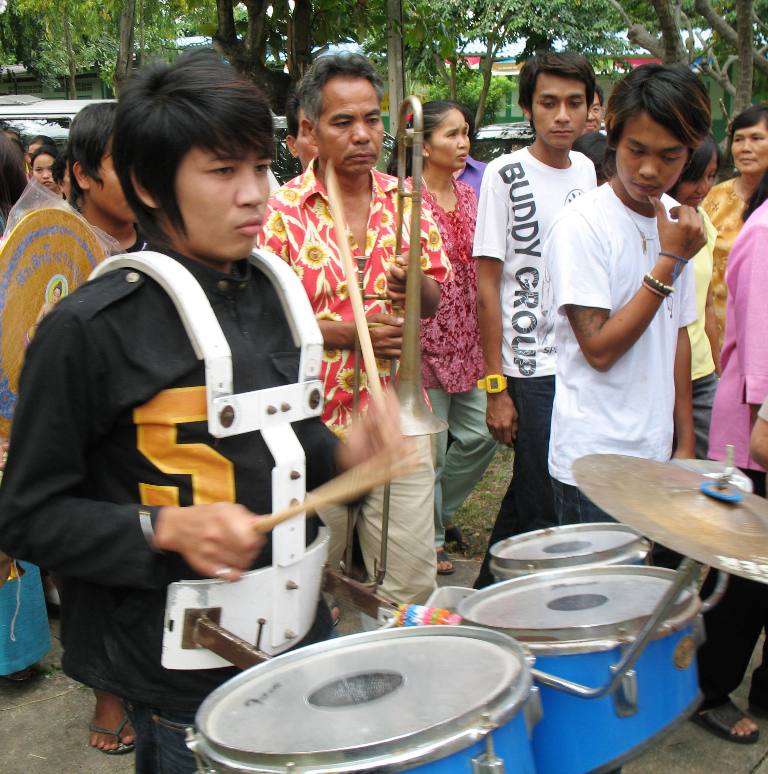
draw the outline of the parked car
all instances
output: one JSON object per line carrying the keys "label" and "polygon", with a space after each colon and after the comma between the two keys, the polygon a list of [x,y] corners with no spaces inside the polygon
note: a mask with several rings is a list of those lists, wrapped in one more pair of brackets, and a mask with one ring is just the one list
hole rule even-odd
{"label": "parked car", "polygon": [[0,95],[0,128],[11,128],[19,131],[25,143],[36,135],[45,135],[54,139],[61,148],[66,144],[71,123],[77,113],[86,106],[95,102],[114,101],[112,100],[74,100],[44,99],[29,95]]}
{"label": "parked car", "polygon": [[476,133],[475,139],[472,143],[471,152],[472,157],[481,161],[488,162],[505,153],[510,153],[533,143],[535,136],[534,130],[528,121],[491,124],[479,128]]}
{"label": "parked car", "polygon": [[[44,99],[30,95],[0,95],[0,128],[11,128],[19,131],[25,143],[37,135],[51,136],[62,149],[66,144],[70,126],[76,114],[87,105],[97,102],[115,100],[72,100]],[[282,184],[301,173],[301,166],[298,160],[292,157],[285,142],[287,127],[285,116],[273,116],[275,131],[275,151],[272,170],[277,181]],[[384,145],[378,167],[384,171],[394,145],[394,139],[385,132]]]}

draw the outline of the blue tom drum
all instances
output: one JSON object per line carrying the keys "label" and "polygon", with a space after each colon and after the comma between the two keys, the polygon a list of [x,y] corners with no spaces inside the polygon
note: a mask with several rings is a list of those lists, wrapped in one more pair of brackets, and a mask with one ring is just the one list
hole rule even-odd
{"label": "blue tom drum", "polygon": [[[623,649],[633,640],[672,583],[674,571],[642,566],[610,566],[587,569],[570,569],[547,572],[500,583],[469,596],[458,605],[458,612],[467,622],[502,630],[528,646],[536,658],[536,670],[592,688],[606,685],[612,677],[612,667],[620,661]],[[534,757],[538,774],[575,774],[613,769],[639,754],[660,735],[691,714],[700,700],[695,652],[702,639],[701,604],[695,588],[687,588],[677,600],[618,691],[600,698],[584,698],[547,685],[540,685],[543,715],[533,734]]]}

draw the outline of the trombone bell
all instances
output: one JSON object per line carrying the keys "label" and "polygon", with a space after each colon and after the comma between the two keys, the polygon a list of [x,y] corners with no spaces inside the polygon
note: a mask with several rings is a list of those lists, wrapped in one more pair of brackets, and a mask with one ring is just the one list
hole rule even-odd
{"label": "trombone bell", "polygon": [[[421,243],[421,203],[423,152],[423,115],[421,101],[416,96],[408,96],[400,105],[397,136],[398,214],[396,254],[400,255],[402,248],[402,236],[404,224],[404,204],[406,199],[411,198],[410,227],[403,340],[396,391],[401,407],[401,430],[404,436],[433,435],[448,429],[448,423],[434,414],[425,401],[421,375],[420,325],[421,313],[421,284],[422,272],[420,263]],[[406,169],[406,145],[412,148],[412,187],[410,191],[405,189]],[[406,118],[409,110],[412,114],[412,127],[408,129]]]}

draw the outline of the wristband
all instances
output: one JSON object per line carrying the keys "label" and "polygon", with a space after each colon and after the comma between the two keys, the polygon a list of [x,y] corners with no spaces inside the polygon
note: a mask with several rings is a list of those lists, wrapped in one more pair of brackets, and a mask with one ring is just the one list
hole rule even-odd
{"label": "wristband", "polygon": [[490,394],[494,394],[502,392],[507,389],[507,380],[505,376],[501,374],[490,374],[477,381],[477,387],[484,390]]}
{"label": "wristband", "polygon": [[152,513],[148,510],[140,509],[138,515],[141,529],[147,543],[152,550],[158,553],[163,553],[155,546],[155,538],[154,527],[152,521]]}
{"label": "wristband", "polygon": [[644,280],[643,281],[642,286],[655,295],[663,299],[666,297],[664,293],[654,288],[651,284]]}
{"label": "wristband", "polygon": [[680,274],[684,265],[689,261],[681,256],[673,254],[669,252],[664,251],[660,251],[659,255],[671,258],[675,261],[675,267],[672,274],[672,282],[674,283],[677,278]]}
{"label": "wristband", "polygon": [[666,285],[653,276],[651,273],[644,274],[643,283],[647,283],[651,287],[662,294],[665,297],[670,295],[674,292],[674,288],[672,286]]}

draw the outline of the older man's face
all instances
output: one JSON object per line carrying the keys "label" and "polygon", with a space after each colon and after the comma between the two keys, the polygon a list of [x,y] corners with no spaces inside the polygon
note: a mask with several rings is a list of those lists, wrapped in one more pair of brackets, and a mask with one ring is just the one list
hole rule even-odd
{"label": "older man's face", "polygon": [[337,76],[330,79],[322,88],[322,112],[317,121],[311,123],[311,134],[317,146],[321,165],[330,160],[338,176],[354,177],[362,174],[367,175],[377,162],[382,147],[384,131],[379,102],[374,88],[366,78]]}

